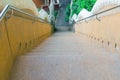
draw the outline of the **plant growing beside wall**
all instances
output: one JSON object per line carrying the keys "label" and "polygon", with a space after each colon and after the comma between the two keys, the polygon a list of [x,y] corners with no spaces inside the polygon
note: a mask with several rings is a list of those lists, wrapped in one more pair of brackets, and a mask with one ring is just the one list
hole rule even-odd
{"label": "plant growing beside wall", "polygon": [[70,5],[69,3],[65,11],[66,13],[65,21],[68,22],[69,21],[70,11]]}
{"label": "plant growing beside wall", "polygon": [[71,17],[75,14],[77,14],[78,15],[80,11],[84,8],[88,10],[88,11],[92,11],[91,10],[94,5],[96,1],[97,0],[73,0],[73,3],[71,9],[72,7],[72,13],[70,9],[70,5],[69,3],[66,9],[66,16],[65,21],[70,21],[68,20],[70,16]]}
{"label": "plant growing beside wall", "polygon": [[58,11],[56,10],[55,9],[54,14],[56,20],[57,14],[58,16]]}
{"label": "plant growing beside wall", "polygon": [[37,8],[39,12],[41,9],[41,8]]}

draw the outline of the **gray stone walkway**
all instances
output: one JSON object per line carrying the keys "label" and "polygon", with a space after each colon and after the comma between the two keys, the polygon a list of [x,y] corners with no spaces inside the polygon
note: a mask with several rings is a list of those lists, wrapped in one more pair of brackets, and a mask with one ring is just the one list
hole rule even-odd
{"label": "gray stone walkway", "polygon": [[11,80],[120,80],[120,54],[117,54],[111,53],[107,51],[103,48],[97,45],[96,44],[95,42],[88,39],[88,38],[81,35],[76,34],[68,32],[60,32],[54,34],[43,42],[40,46],[37,47],[29,53],[25,55],[21,56],[17,59],[12,72]]}

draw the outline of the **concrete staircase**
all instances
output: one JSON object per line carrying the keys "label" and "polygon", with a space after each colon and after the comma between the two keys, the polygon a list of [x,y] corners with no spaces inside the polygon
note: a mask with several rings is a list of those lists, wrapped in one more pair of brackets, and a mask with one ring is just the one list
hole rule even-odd
{"label": "concrete staircase", "polygon": [[120,54],[114,54],[107,51],[103,48],[99,46],[93,41],[89,40],[88,38],[78,34],[76,34],[69,32],[59,32],[54,34],[42,43],[41,45],[37,47],[29,53],[21,56],[17,59],[12,71],[11,80],[120,80]]}
{"label": "concrete staircase", "polygon": [[60,27],[55,27],[57,31],[64,32],[72,30],[71,29],[71,27],[65,26],[58,26]]}

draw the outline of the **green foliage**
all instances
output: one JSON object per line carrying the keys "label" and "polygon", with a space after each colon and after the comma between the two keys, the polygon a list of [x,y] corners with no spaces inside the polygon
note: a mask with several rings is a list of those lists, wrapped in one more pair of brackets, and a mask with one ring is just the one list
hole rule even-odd
{"label": "green foliage", "polygon": [[54,13],[55,19],[57,17],[58,13],[58,11],[54,11]]}
{"label": "green foliage", "polygon": [[[73,0],[73,4],[72,4],[72,12],[70,13],[70,11],[69,11],[70,15],[66,14],[66,16],[69,16],[72,17],[74,14],[79,14],[79,12],[84,8],[87,9],[88,11],[91,11],[92,7],[93,7],[96,1],[96,0]],[[69,6],[71,5],[69,4],[68,7],[66,8],[66,10],[70,10],[70,7]],[[68,12],[68,11],[67,12]]]}
{"label": "green foliage", "polygon": [[73,13],[79,14],[78,13],[84,8],[88,10],[88,11],[92,11],[91,10],[94,5],[96,1],[97,0],[74,0],[72,7]]}
{"label": "green foliage", "polygon": [[41,8],[37,8],[39,12],[41,9]]}
{"label": "green foliage", "polygon": [[69,3],[65,11],[66,15],[65,20],[67,23],[69,21],[70,11],[70,5]]}

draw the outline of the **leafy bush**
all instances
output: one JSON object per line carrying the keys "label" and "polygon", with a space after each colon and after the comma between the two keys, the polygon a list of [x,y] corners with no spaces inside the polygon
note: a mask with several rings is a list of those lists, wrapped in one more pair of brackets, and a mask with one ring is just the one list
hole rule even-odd
{"label": "leafy bush", "polygon": [[65,11],[66,13],[65,21],[68,22],[69,21],[70,11],[70,5],[69,3]]}
{"label": "leafy bush", "polygon": [[39,12],[41,9],[41,8],[37,8]]}
{"label": "leafy bush", "polygon": [[57,14],[58,16],[58,11],[56,10],[55,9],[54,14],[56,20]]}
{"label": "leafy bush", "polygon": [[[68,16],[72,17],[74,13],[75,14],[79,14],[80,11],[84,8],[88,10],[88,11],[92,11],[91,10],[94,5],[96,1],[97,0],[73,0],[72,8],[72,12],[70,14],[70,6],[69,8],[70,4],[69,3],[66,9],[66,17],[67,15],[66,19]],[[70,20],[65,20],[68,21]],[[68,10],[69,10],[69,11],[68,12]]]}

